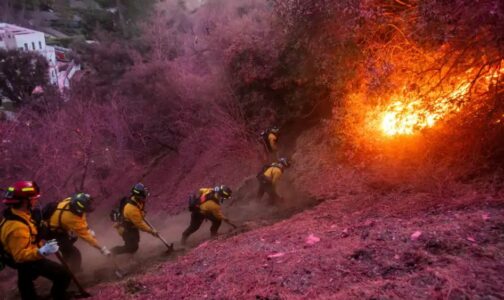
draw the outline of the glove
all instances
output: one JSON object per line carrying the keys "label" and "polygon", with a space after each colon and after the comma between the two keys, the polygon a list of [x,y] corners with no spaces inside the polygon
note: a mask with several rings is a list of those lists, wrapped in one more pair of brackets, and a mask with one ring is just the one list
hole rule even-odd
{"label": "glove", "polygon": [[159,232],[157,231],[153,231],[151,234],[155,237],[159,237]]}
{"label": "glove", "polygon": [[56,240],[50,240],[43,246],[38,250],[39,253],[44,256],[49,256],[47,255],[53,254],[59,251],[59,246]]}
{"label": "glove", "polygon": [[100,248],[100,252],[105,256],[110,256],[111,254],[110,250],[105,246],[103,246]]}

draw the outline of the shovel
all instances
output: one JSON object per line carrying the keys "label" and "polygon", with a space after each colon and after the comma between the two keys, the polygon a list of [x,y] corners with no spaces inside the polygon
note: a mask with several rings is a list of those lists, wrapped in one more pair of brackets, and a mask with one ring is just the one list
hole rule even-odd
{"label": "shovel", "polygon": [[63,258],[61,252],[57,251],[55,254],[57,258],[61,263],[69,272],[71,276],[72,279],[76,285],[79,291],[79,294],[73,296],[73,297],[78,298],[88,298],[92,296],[92,295],[85,290],[79,282],[74,274],[71,270],[66,262]]}
{"label": "shovel", "polygon": [[159,238],[167,248],[167,253],[170,253],[174,251],[174,245],[173,243],[169,244],[159,233],[159,231],[157,231],[147,219],[144,219],[144,220],[154,231],[158,232],[157,238]]}

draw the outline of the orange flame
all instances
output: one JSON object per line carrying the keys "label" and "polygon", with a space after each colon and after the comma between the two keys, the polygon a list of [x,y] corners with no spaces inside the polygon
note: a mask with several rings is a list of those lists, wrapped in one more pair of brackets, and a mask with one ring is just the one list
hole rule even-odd
{"label": "orange flame", "polygon": [[[455,89],[447,95],[438,98],[433,101],[429,101],[426,99],[403,99],[400,97],[393,97],[390,104],[383,112],[379,113],[380,125],[381,132],[387,136],[406,135],[411,135],[423,129],[432,127],[440,120],[444,118],[449,114],[459,112],[464,104],[467,100],[471,89],[472,81],[468,79],[464,79],[457,84]],[[481,78],[486,91],[491,84],[495,84],[500,75],[504,74],[504,66],[501,69],[486,75]],[[471,69],[467,73],[473,73]]]}

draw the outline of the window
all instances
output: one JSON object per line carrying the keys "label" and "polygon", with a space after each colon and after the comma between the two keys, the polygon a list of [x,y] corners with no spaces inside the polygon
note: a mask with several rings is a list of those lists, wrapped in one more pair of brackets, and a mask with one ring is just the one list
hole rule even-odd
{"label": "window", "polygon": [[39,43],[39,48],[42,49],[42,44],[40,40]]}
{"label": "window", "polygon": [[36,50],[35,43],[36,42],[32,42],[32,46],[33,50]]}
{"label": "window", "polygon": [[28,44],[26,43],[24,43],[24,47],[27,52],[28,50]]}

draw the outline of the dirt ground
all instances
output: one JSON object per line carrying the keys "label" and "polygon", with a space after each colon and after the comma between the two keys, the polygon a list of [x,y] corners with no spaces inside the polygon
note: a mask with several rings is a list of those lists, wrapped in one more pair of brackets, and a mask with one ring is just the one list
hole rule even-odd
{"label": "dirt ground", "polygon": [[[169,241],[174,241],[177,252],[167,255],[160,241],[143,234],[141,248],[136,255],[117,258],[117,264],[128,274],[120,281],[113,275],[114,265],[93,249],[84,245],[78,245],[83,250],[86,269],[79,277],[96,299],[310,299],[504,299],[504,202],[502,198],[486,198],[478,203],[473,202],[480,197],[475,191],[470,198],[462,197],[442,202],[444,205],[432,205],[436,201],[425,196],[411,195],[403,199],[404,203],[423,201],[427,205],[423,208],[391,210],[391,203],[397,199],[396,195],[385,195],[372,206],[356,199],[365,195],[348,195],[326,200],[320,204],[313,198],[304,198],[274,207],[254,199],[256,181],[250,180],[245,183],[238,193],[236,201],[225,205],[224,212],[241,225],[236,231],[223,224],[220,237],[209,241],[209,224],[205,224],[190,240],[187,249],[181,249],[177,242],[189,219],[189,214],[185,213],[154,222]],[[121,242],[116,233],[109,231],[108,235],[99,237],[113,245]],[[284,186],[282,191],[287,198],[298,194],[290,186]],[[16,299],[16,292],[10,288],[4,295],[5,299]],[[42,294],[47,290],[47,284],[42,279],[39,283]]]}
{"label": "dirt ground", "polygon": [[[223,213],[240,226],[235,230],[224,223],[216,240],[209,240],[209,221],[190,238],[187,247],[182,248],[178,242],[191,217],[187,211],[174,216],[157,211],[150,211],[156,216],[151,221],[169,242],[174,242],[177,251],[168,255],[161,241],[142,233],[140,250],[135,255],[118,257],[115,263],[128,274],[122,279],[117,279],[114,274],[115,264],[87,245],[78,244],[83,253],[86,269],[78,277],[93,295],[92,299],[359,299],[504,299],[504,198],[501,190],[492,190],[483,184],[459,184],[443,187],[442,192],[392,184],[382,180],[371,181],[361,173],[321,160],[322,155],[317,153],[297,157],[296,164],[283,179],[279,190],[285,200],[274,205],[269,204],[266,198],[258,200],[256,196],[257,182],[252,175],[235,190],[234,199],[223,204]],[[110,247],[121,243],[121,239],[110,227],[110,222],[102,216],[93,216],[91,222],[100,239]],[[2,299],[18,299],[14,286],[15,278],[10,277],[2,289]],[[40,279],[37,283],[42,294],[47,294],[48,283]],[[184,210],[185,203],[182,199],[178,204],[180,210]]]}
{"label": "dirt ground", "polygon": [[231,232],[226,233],[216,240],[203,242],[186,254],[168,262],[159,262],[147,272],[134,275],[118,282],[90,288],[96,299],[287,299],[504,299],[504,204],[503,199],[494,199],[471,205],[459,204],[464,201],[454,201],[452,206],[434,207],[413,213],[405,211],[393,213],[381,218],[378,207],[349,212],[347,205],[353,201],[350,197],[327,200],[314,208],[295,215],[291,218],[269,225],[259,222],[246,222],[242,229],[258,228],[238,235]]}
{"label": "dirt ground", "polygon": [[[84,272],[77,274],[82,285],[89,287],[97,284],[112,283],[118,280],[115,271],[119,269],[126,278],[146,272],[150,272],[150,268],[164,262],[173,260],[183,255],[209,238],[210,222],[205,222],[197,233],[192,235],[185,246],[180,245],[179,241],[182,233],[188,225],[190,220],[190,213],[186,211],[174,216],[159,217],[159,212],[152,222],[169,243],[173,243],[176,251],[168,254],[163,243],[147,234],[141,234],[141,245],[139,251],[133,255],[126,255],[117,257],[113,260],[108,260],[97,251],[79,240],[76,245],[82,251]],[[240,225],[237,230],[224,223],[220,228],[221,238],[233,236],[261,227],[272,224],[280,220],[287,218],[309,206],[315,204],[316,200],[295,193],[289,182],[283,182],[280,188],[284,196],[290,200],[273,205],[269,203],[266,194],[260,202],[256,197],[258,185],[254,176],[243,181],[240,188],[236,191],[232,200],[223,204],[223,212],[235,223]],[[97,233],[98,241],[106,241],[105,245],[109,247],[122,243],[121,238],[111,227],[106,217],[91,216],[90,224],[94,224],[93,228]],[[11,270],[5,270],[2,274],[5,279],[0,286],[3,292],[0,299],[18,299],[18,293],[16,285],[16,274]],[[40,295],[48,295],[50,283],[46,280],[40,277],[36,282],[37,289]]]}

